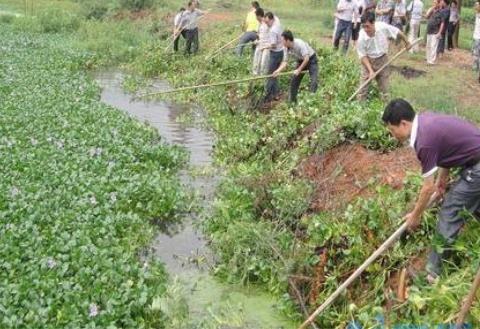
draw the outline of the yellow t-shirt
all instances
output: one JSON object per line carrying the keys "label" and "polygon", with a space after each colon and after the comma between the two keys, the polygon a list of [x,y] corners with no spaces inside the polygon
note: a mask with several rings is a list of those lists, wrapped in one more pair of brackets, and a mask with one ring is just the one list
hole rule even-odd
{"label": "yellow t-shirt", "polygon": [[254,31],[258,31],[259,25],[259,23],[256,17],[256,16],[255,12],[251,11],[250,11],[247,16],[246,20],[245,21],[245,31],[247,32]]}

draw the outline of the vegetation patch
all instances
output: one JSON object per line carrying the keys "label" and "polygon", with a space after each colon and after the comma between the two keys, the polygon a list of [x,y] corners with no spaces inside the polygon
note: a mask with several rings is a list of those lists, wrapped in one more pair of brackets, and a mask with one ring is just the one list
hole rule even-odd
{"label": "vegetation patch", "polygon": [[163,328],[164,318],[160,310],[150,307],[154,299],[163,295],[167,276],[161,264],[152,259],[140,259],[141,252],[150,243],[155,231],[150,220],[175,221],[185,208],[186,197],[176,176],[186,159],[182,150],[164,145],[156,131],[99,102],[99,89],[84,72],[79,71],[90,58],[87,54],[74,51],[63,36],[37,35],[16,32],[2,24],[3,38],[0,73],[0,103],[2,123],[0,127],[0,147],[1,151],[0,208],[2,220],[0,224],[0,327],[5,328]]}

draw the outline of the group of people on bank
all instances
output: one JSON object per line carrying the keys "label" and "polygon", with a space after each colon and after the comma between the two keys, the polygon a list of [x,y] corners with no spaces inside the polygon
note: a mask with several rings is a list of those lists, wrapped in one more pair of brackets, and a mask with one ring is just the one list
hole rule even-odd
{"label": "group of people on bank", "polygon": [[[403,0],[364,0],[339,0],[335,15],[335,28],[333,40],[334,47],[338,48],[342,38],[344,39],[343,52],[348,51],[350,38],[352,38],[361,63],[361,84],[371,78],[388,60],[389,40],[401,40],[411,53],[418,50],[418,44],[411,45],[419,35],[420,23],[423,17],[428,18],[427,25],[426,57],[428,64],[435,64],[438,55],[444,51],[446,38],[448,42],[448,49],[453,48],[452,37],[459,20],[456,0],[434,0],[434,5],[423,14],[424,3],[420,0],[412,0],[407,6]],[[277,76],[287,68],[289,59],[297,63],[290,83],[288,98],[289,102],[296,102],[299,88],[304,75],[308,71],[310,78],[309,92],[316,92],[319,84],[319,72],[317,56],[314,49],[305,41],[294,36],[292,31],[283,29],[280,19],[270,11],[266,12],[257,1],[251,1],[251,7],[243,25],[243,32],[235,49],[237,55],[241,57],[246,46],[251,45],[254,51],[252,69],[253,75],[273,75],[266,82],[264,95],[261,104],[265,104],[279,98],[280,92]],[[178,52],[178,43],[181,35],[186,40],[185,55],[196,53],[199,48],[198,21],[206,12],[199,9],[199,1],[192,0],[188,2],[186,9],[182,8],[174,20],[174,50]],[[473,50],[474,58],[474,68],[479,70],[480,36],[480,6],[478,2],[475,7],[476,15]],[[382,97],[386,96],[388,91],[389,69],[385,68],[375,77]],[[358,99],[364,100],[368,93],[368,84],[358,93]],[[409,37],[403,32],[409,18]]]}
{"label": "group of people on bank", "polygon": [[[415,207],[405,218],[411,231],[417,227],[432,195],[445,196],[438,217],[437,234],[444,239],[441,248],[432,248],[426,267],[429,282],[434,282],[441,273],[441,265],[466,220],[464,209],[480,219],[480,130],[474,125],[456,117],[431,113],[416,114],[412,106],[404,99],[395,99],[386,106],[382,119],[393,136],[401,141],[408,141],[421,163],[423,182]],[[417,47],[411,47],[411,42],[418,36],[421,17],[427,17],[427,63],[434,64],[438,53],[442,52],[446,34],[448,30],[448,49],[452,46],[450,38],[459,19],[455,0],[434,0],[434,4],[423,16],[423,4],[421,0],[414,0],[407,6],[400,0],[381,0],[377,3],[373,0],[339,0],[336,16],[336,31],[334,35],[334,47],[338,49],[341,37],[345,39],[343,50],[347,52],[350,35],[355,42],[355,47],[362,66],[361,83],[372,77],[388,60],[389,40],[399,40],[412,51],[416,51]],[[264,101],[269,101],[278,97],[280,91],[277,79],[278,75],[287,68],[290,59],[297,63],[290,83],[289,100],[295,103],[301,81],[307,70],[310,76],[310,91],[315,92],[318,87],[319,66],[316,52],[307,42],[294,36],[291,30],[283,30],[280,19],[271,12],[265,12],[257,1],[253,1],[244,25],[244,31],[234,52],[241,57],[246,44],[252,44],[255,49],[253,59],[253,74],[271,75],[266,84]],[[185,53],[189,54],[198,50],[198,18],[205,13],[198,9],[198,2],[190,1],[186,10],[182,10],[175,19],[175,31],[180,31],[187,41]],[[476,18],[473,49],[475,69],[480,69],[480,2],[475,4]],[[383,97],[388,90],[388,70],[384,70],[375,76]],[[459,177],[446,194],[446,190],[450,169],[458,167],[462,169]],[[405,36],[404,29],[408,15],[410,19],[410,37]],[[365,86],[358,95],[359,99],[365,99],[368,90]]]}

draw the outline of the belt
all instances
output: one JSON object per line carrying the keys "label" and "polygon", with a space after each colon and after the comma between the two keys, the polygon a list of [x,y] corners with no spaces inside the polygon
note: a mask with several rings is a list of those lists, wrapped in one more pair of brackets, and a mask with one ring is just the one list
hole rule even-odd
{"label": "belt", "polygon": [[480,162],[480,153],[473,156],[466,162],[464,166],[467,168],[469,167],[473,167],[474,166]]}

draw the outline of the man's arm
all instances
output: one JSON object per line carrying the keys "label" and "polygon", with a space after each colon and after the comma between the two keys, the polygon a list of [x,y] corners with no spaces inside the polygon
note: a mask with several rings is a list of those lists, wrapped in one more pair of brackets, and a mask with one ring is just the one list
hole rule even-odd
{"label": "man's arm", "polygon": [[441,25],[439,29],[439,31],[436,36],[439,40],[441,38],[443,30],[445,26],[445,23],[443,19],[442,18],[442,22]]}
{"label": "man's arm", "polygon": [[401,40],[402,40],[403,44],[404,42],[405,48],[410,49],[411,47],[411,45],[409,41],[407,36],[402,32],[400,32],[402,31],[398,32],[397,38]]}
{"label": "man's arm", "polygon": [[374,74],[375,72],[372,67],[368,57],[366,56],[365,56],[361,58],[361,62],[367,69],[369,73],[369,77],[371,78]]}
{"label": "man's arm", "polygon": [[412,212],[405,216],[405,220],[407,221],[408,227],[411,231],[412,230],[416,229],[421,222],[421,217],[428,206],[430,200],[436,189],[435,184],[434,175],[432,174],[424,179],[417,201],[414,208]]}
{"label": "man's arm", "polygon": [[439,167],[436,183],[435,183],[438,196],[438,197],[442,197],[444,195],[448,181],[449,175],[449,169]]}
{"label": "man's arm", "polygon": [[283,71],[287,67],[288,63],[288,62],[284,60],[281,64],[272,74],[273,77],[277,77],[279,73]]}
{"label": "man's arm", "polygon": [[429,8],[425,15],[425,16],[427,19],[430,18],[433,13],[435,9],[435,7],[430,7],[432,8]]}
{"label": "man's arm", "polygon": [[294,75],[297,76],[303,71],[308,64],[310,59],[310,55],[309,57],[308,55],[304,57],[302,62],[298,68],[294,71]]}

